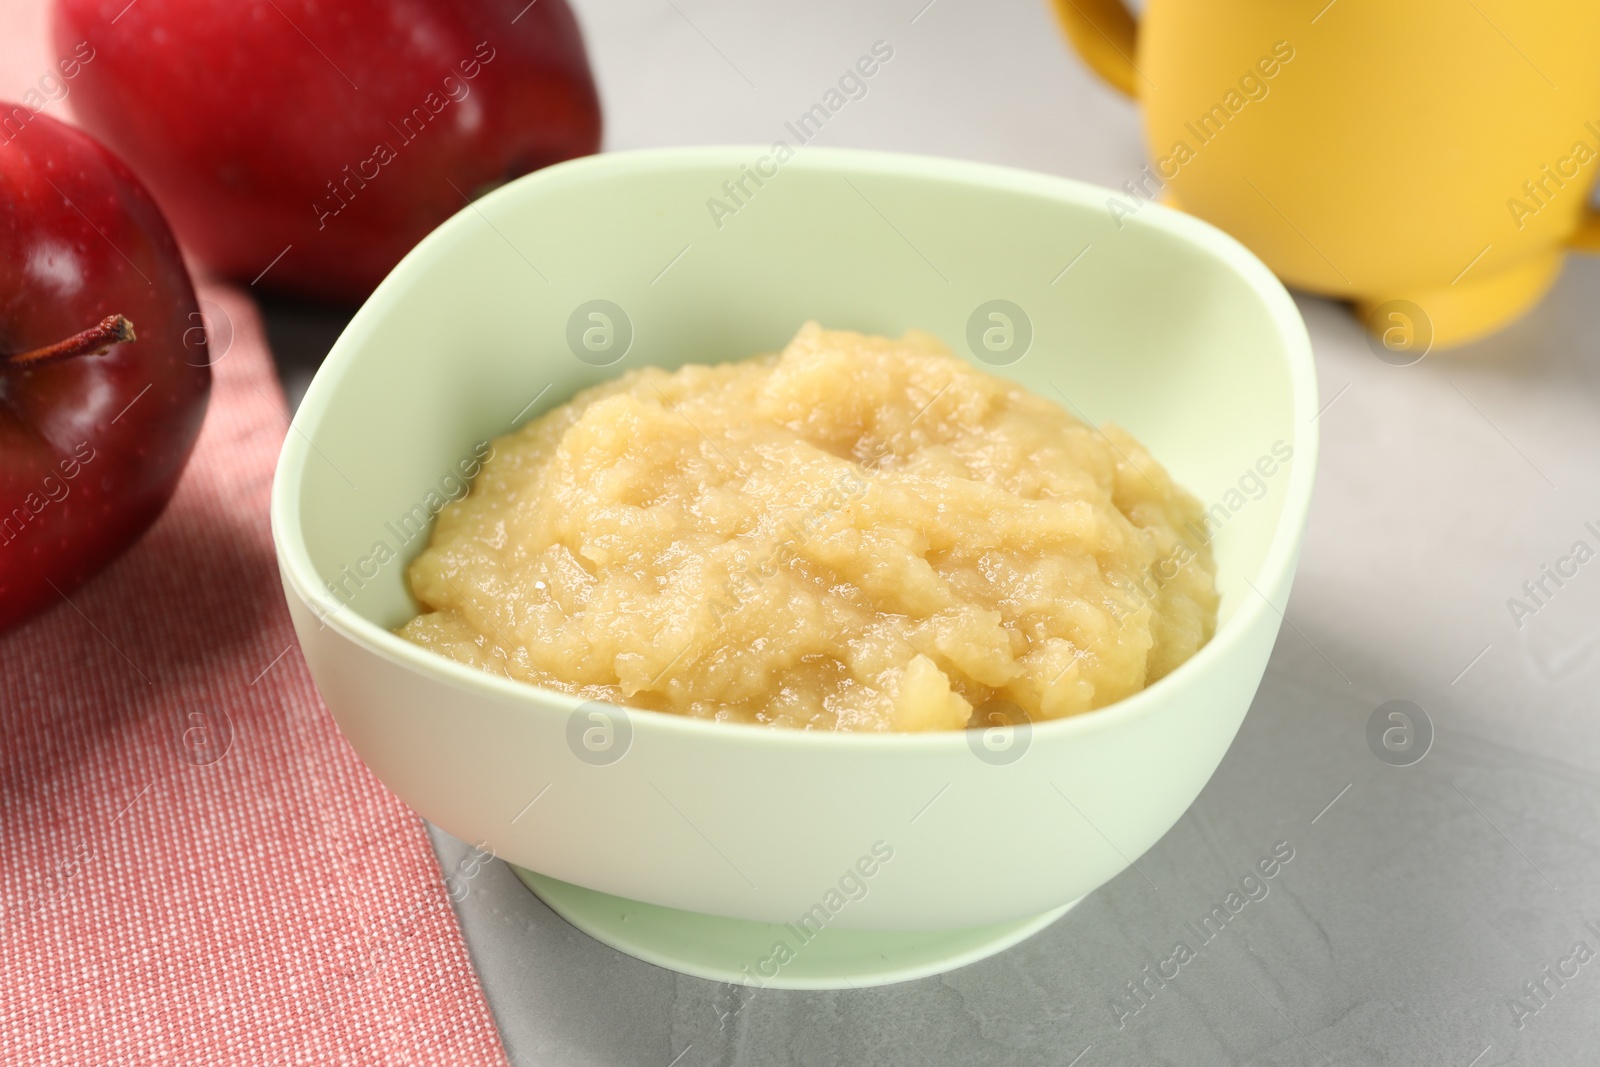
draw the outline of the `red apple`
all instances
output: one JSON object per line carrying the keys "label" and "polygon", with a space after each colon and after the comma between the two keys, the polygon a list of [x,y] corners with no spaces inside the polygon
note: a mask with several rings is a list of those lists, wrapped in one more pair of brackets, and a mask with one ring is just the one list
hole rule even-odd
{"label": "red apple", "polygon": [[483,190],[531,170],[599,149],[600,111],[579,28],[562,0],[139,0],[57,0],[54,37],[62,56],[88,46],[94,56],[74,80],[69,100],[79,121],[129,162],[154,192],[187,250],[220,274],[298,295],[353,302],[364,297],[415,243]]}
{"label": "red apple", "polygon": [[86,134],[21,105],[0,103],[0,340],[0,628],[10,626],[65,597],[124,550],[156,519],[171,496],[203,420],[211,382],[195,295],[178,248],[155,202],[126,165]]}

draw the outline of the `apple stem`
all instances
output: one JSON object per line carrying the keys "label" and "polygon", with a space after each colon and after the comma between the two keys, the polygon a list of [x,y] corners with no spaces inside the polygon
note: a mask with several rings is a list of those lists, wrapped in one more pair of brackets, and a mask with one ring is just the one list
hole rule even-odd
{"label": "apple stem", "polygon": [[0,370],[27,369],[76,357],[103,354],[116,344],[134,341],[136,336],[132,322],[122,314],[108,316],[94,326],[68,338],[48,345],[12,355],[0,355]]}

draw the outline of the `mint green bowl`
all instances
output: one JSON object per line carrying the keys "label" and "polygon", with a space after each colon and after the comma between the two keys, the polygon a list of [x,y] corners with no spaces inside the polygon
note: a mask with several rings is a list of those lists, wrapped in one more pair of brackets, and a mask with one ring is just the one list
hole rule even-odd
{"label": "mint green bowl", "polygon": [[[556,910],[606,942],[669,967],[726,980],[796,986],[864,984],[944,970],[1015,942],[1124,869],[1180,818],[1218,765],[1255,694],[1279,628],[1299,550],[1314,474],[1316,390],[1308,338],[1293,303],[1269,271],[1238,243],[1200,220],[1152,205],[1118,224],[1107,209],[1108,190],[1043,175],[947,160],[809,147],[780,165],[761,147],[622,152],[564,163],[511,183],[453,217],[409,254],[354,317],[310,387],[279,458],[271,517],[288,602],[310,671],[346,738],[385,784],[429,821],[513,863]],[[822,734],[703,722],[639,710],[594,720],[570,697],[494,677],[427,653],[390,633],[416,612],[402,573],[427,536],[419,531],[479,444],[629,367],[729,360],[779,348],[804,320],[895,336],[910,327],[936,332],[965,357],[974,310],[998,298],[1020,307],[1033,336],[1024,354],[982,352],[984,366],[1093,420],[1119,422],[1212,509],[1222,611],[1215,639],[1173,674],[1115,706],[1004,736]],[[576,740],[594,723],[617,749],[601,760]]]}

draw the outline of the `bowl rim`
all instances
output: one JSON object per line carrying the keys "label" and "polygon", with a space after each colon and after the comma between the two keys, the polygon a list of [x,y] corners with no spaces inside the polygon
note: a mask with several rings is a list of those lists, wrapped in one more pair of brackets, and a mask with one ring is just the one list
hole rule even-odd
{"label": "bowl rim", "polygon": [[[489,695],[526,711],[571,711],[587,700],[560,691],[487,673],[416,646],[360,615],[322,589],[303,536],[298,503],[302,474],[313,449],[310,428],[324,418],[345,362],[402,296],[409,280],[425,268],[435,246],[451,241],[464,226],[475,225],[482,210],[540,189],[635,172],[734,167],[769,149],[758,145],[734,144],[605,152],[559,163],[516,179],[460,209],[413,248],[362,304],[324,359],[291,421],[274,471],[269,522],[284,583],[299,596],[318,621],[378,657],[461,690]],[[1028,724],[1034,742],[1110,729],[1156,713],[1172,690],[1229,655],[1269,610],[1282,621],[1283,613],[1262,590],[1288,589],[1298,559],[1318,461],[1317,382],[1309,333],[1294,301],[1276,275],[1236,239],[1204,220],[1150,201],[1125,224],[1161,230],[1210,255],[1242,279],[1263,302],[1285,351],[1294,417],[1294,457],[1277,526],[1258,572],[1244,577],[1258,594],[1241,605],[1202,648],[1169,674],[1131,695],[1092,711]],[[879,150],[806,146],[785,168],[932,180],[1053,199],[1099,210],[1117,190],[1069,178],[994,164]],[[902,746],[919,751],[966,748],[969,730],[918,732],[865,732],[775,728],[770,725],[707,720],[619,704],[634,727],[716,738],[723,744],[781,744],[809,746]]]}

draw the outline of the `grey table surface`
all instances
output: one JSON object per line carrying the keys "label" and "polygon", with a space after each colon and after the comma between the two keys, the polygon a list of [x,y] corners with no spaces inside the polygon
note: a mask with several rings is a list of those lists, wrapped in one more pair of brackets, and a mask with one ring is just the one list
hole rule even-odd
{"label": "grey table surface", "polygon": [[[468,881],[457,913],[514,1065],[988,1064],[1315,1064],[1562,1065],[1600,1062],[1600,962],[1577,963],[1575,946],[1600,947],[1600,562],[1586,565],[1532,616],[1514,620],[1506,602],[1580,541],[1599,549],[1600,435],[1600,264],[1574,260],[1549,298],[1530,316],[1494,338],[1401,368],[1379,361],[1344,307],[1297,296],[1313,339],[1323,400],[1321,465],[1300,569],[1281,635],[1257,698],[1225,761],[1190,810],[1147,855],[1044,932],[1000,955],[939,977],[856,992],[750,992],[661,970],[601,946],[555,916],[496,861]],[[895,50],[866,95],[829,122],[819,142],[980,159],[1118,186],[1144,163],[1135,109],[1093,81],[1063,47],[1042,0],[771,3],[698,0],[578,0],[608,117],[606,148],[770,141],[879,39]],[[293,399],[344,321],[344,314],[269,303],[268,330]],[[1376,759],[1365,734],[1374,710],[1394,698],[1416,702],[1436,736],[1422,761],[1399,768]],[[1189,930],[1281,841],[1295,852],[1268,889],[1207,944]],[[1197,955],[1133,1014],[1129,986],[1185,940]],[[459,865],[468,846],[434,830],[443,869]]]}

